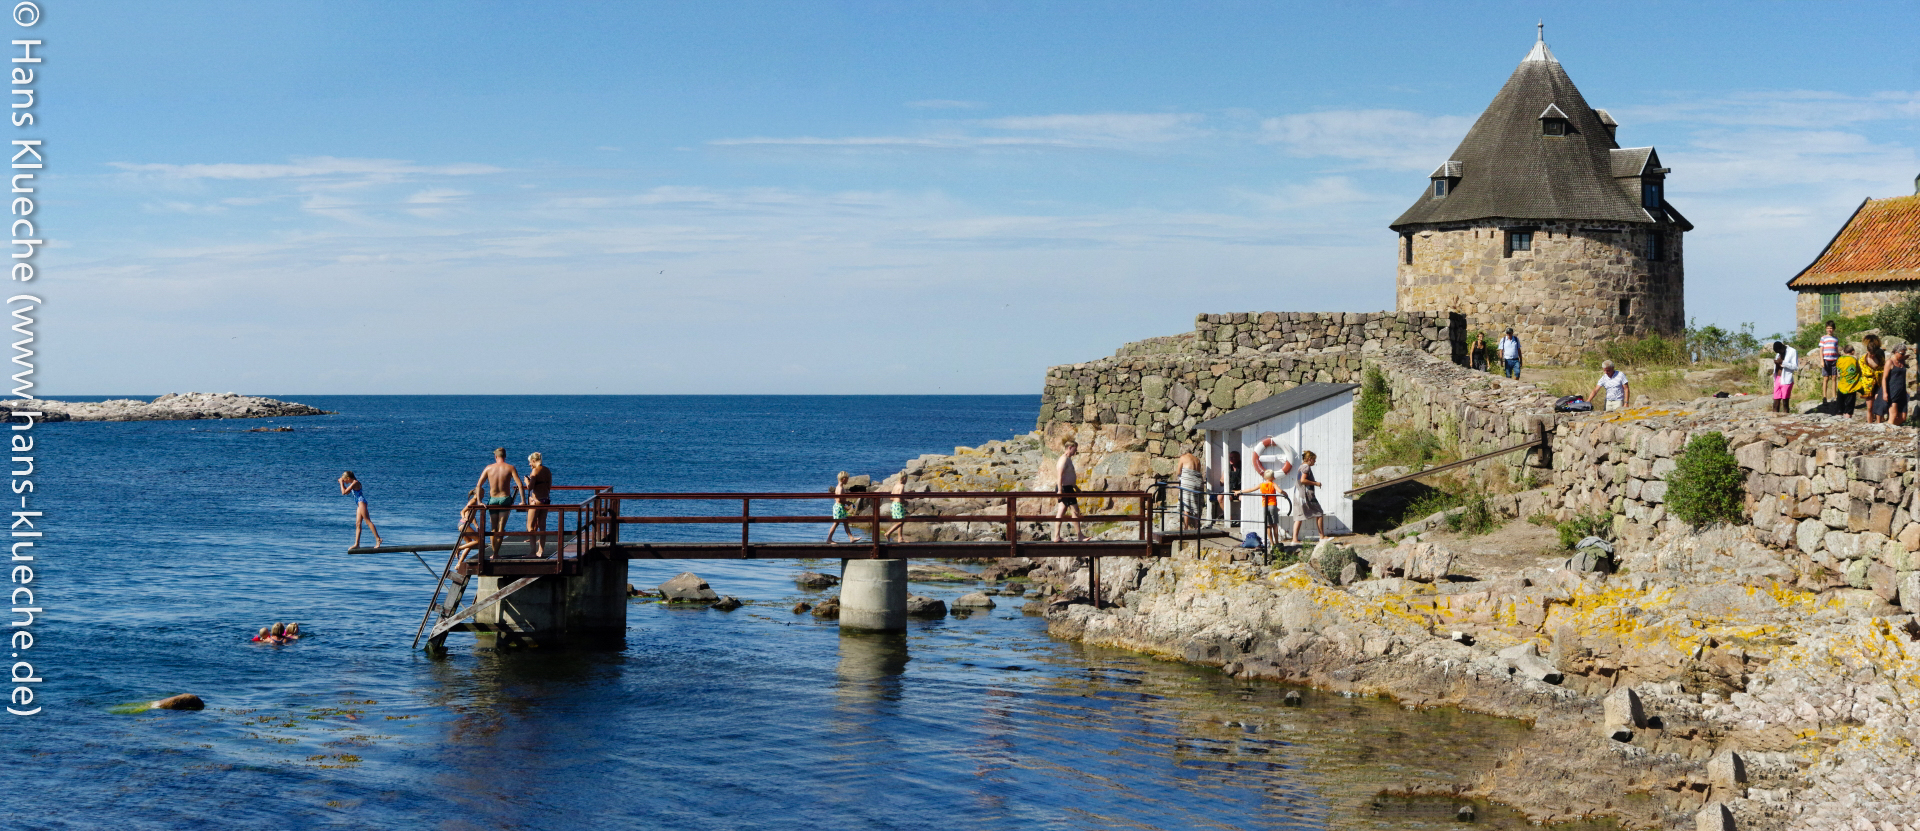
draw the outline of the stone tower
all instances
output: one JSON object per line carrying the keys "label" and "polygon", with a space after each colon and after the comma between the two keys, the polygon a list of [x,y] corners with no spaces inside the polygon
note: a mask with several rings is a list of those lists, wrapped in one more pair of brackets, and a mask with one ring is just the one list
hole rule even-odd
{"label": "stone tower", "polygon": [[1541,38],[1447,160],[1434,169],[1420,198],[1390,226],[1400,234],[1396,303],[1400,311],[1462,312],[1471,328],[1496,334],[1510,326],[1520,336],[1529,362],[1568,363],[1607,339],[1653,332],[1676,336],[1684,330],[1682,234],[1693,227],[1664,198],[1664,169],[1653,147],[1621,148],[1614,137],[1618,125],[1606,111],[1591,109]]}

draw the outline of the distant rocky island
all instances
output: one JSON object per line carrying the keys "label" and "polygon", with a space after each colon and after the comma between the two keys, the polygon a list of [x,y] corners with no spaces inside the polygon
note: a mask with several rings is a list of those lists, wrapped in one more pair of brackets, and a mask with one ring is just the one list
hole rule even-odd
{"label": "distant rocky island", "polygon": [[288,416],[328,415],[333,413],[298,403],[227,393],[221,394],[190,392],[164,395],[149,401],[134,399],[118,399],[99,402],[66,402],[54,400],[20,400],[0,401],[0,408],[5,408],[9,415],[14,411],[39,411],[42,421],[131,421],[260,418]]}

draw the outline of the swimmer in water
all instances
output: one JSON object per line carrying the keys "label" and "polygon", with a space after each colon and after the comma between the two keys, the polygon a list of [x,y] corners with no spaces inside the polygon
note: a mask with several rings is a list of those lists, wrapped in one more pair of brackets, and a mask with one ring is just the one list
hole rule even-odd
{"label": "swimmer in water", "polygon": [[283,638],[288,641],[297,640],[301,637],[298,622],[294,622],[288,624],[283,634]]}

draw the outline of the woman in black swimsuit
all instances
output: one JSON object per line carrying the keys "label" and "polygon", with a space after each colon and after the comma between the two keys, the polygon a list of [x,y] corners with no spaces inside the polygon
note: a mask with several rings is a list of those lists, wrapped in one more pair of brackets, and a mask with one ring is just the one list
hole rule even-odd
{"label": "woman in black swimsuit", "polygon": [[1899,347],[1892,355],[1889,363],[1881,379],[1881,387],[1878,397],[1883,405],[1883,422],[1889,422],[1895,425],[1903,425],[1908,408],[1909,396],[1907,384],[1908,362],[1908,351],[1906,347]]}

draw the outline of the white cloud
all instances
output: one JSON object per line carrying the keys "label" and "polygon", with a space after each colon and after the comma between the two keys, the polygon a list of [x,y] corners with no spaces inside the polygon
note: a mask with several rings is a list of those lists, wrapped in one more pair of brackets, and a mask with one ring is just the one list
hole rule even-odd
{"label": "white cloud", "polygon": [[478,164],[422,165],[400,160],[323,157],[294,158],[289,164],[222,163],[209,164],[109,163],[114,167],[132,173],[148,174],[169,179],[250,180],[338,177],[373,177],[389,179],[423,176],[460,176],[504,173],[504,168]]}
{"label": "white cloud", "polygon": [[1687,143],[1662,152],[1663,161],[1674,169],[1673,188],[1684,191],[1714,191],[1771,188],[1787,185],[1807,185],[1825,189],[1835,187],[1859,190],[1862,186],[1887,182],[1890,177],[1908,176],[1920,166],[1914,148],[1896,144],[1878,143],[1860,134],[1833,130],[1752,129],[1708,131],[1692,134]]}
{"label": "white cloud", "polygon": [[1861,95],[1809,90],[1740,91],[1722,96],[1687,100],[1655,105],[1623,107],[1609,110],[1624,124],[1643,122],[1677,122],[1712,125],[1818,129],[1875,121],[1920,118],[1920,91],[1884,91]]}
{"label": "white cloud", "polygon": [[1334,110],[1267,118],[1261,124],[1263,139],[1280,145],[1291,155],[1303,157],[1329,157],[1359,161],[1363,166],[1402,170],[1430,170],[1461,142],[1473,120],[1459,116],[1429,116],[1402,110]]}
{"label": "white cloud", "polygon": [[709,141],[710,145],[728,147],[836,148],[846,150],[980,150],[1003,149],[1135,149],[1190,140],[1209,134],[1201,125],[1205,117],[1195,114],[1104,113],[1027,116],[940,123],[927,133],[911,135],[832,137],[815,136],[726,138]]}

